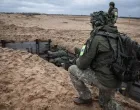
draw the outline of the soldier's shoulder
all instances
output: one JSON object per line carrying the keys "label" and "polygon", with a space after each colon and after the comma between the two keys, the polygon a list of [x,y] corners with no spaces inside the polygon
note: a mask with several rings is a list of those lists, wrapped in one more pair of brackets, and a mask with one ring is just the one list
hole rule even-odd
{"label": "soldier's shoulder", "polygon": [[119,10],[116,8],[114,8],[113,11],[116,12]]}
{"label": "soldier's shoulder", "polygon": [[97,42],[105,39],[104,36],[98,34],[98,32],[96,33],[95,34],[93,30],[91,33],[91,35],[89,39],[90,40],[94,39],[94,42],[96,39]]}

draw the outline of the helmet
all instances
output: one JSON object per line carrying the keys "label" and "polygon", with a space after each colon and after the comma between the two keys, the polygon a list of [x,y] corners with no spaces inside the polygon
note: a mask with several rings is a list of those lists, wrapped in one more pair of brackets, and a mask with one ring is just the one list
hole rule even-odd
{"label": "helmet", "polygon": [[114,2],[110,2],[109,5],[115,7],[115,3]]}
{"label": "helmet", "polygon": [[92,25],[93,26],[97,26],[95,27],[107,25],[111,22],[109,21],[111,21],[109,17],[108,13],[101,11],[97,12],[93,12],[90,16],[91,16],[91,20],[90,21]]}

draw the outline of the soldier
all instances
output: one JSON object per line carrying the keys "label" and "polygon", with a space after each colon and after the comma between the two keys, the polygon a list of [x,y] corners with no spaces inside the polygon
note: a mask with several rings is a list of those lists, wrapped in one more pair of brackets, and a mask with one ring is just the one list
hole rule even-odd
{"label": "soldier", "polygon": [[68,62],[69,59],[68,56],[67,52],[61,49],[59,50],[58,50],[54,52],[48,51],[49,57],[50,55],[53,59],[50,60],[50,62],[56,64],[58,66],[62,66],[62,64]]}
{"label": "soldier", "polygon": [[[118,33],[117,27],[113,26],[112,25],[111,21],[108,14],[104,12],[100,11],[101,12],[96,12],[92,14],[93,18],[91,20],[92,25],[94,29],[95,30],[91,31],[91,35],[89,39],[88,39],[86,43],[81,50],[80,56],[79,57],[76,61],[76,65],[72,65],[69,69],[70,75],[71,80],[75,88],[79,94],[79,97],[75,97],[73,101],[74,101],[74,103],[78,105],[85,104],[87,105],[92,104],[92,96],[90,91],[86,85],[84,84],[87,84],[93,86],[93,85],[97,86],[100,90],[99,102],[102,107],[106,110],[122,110],[122,109],[121,105],[117,103],[114,99],[114,96],[116,88],[120,87],[121,83],[121,81],[116,78],[116,77],[110,69],[109,64],[111,60],[113,54],[109,47],[109,44],[107,40],[104,36],[99,34],[100,33],[108,32],[109,35],[109,33],[114,34]],[[113,45],[114,50],[117,51],[117,46],[116,39],[110,39],[112,45]]]}
{"label": "soldier", "polygon": [[114,2],[110,2],[109,5],[110,9],[109,7],[108,13],[112,21],[112,24],[115,24],[117,22],[118,14],[118,10],[119,9],[115,8],[115,3]]}

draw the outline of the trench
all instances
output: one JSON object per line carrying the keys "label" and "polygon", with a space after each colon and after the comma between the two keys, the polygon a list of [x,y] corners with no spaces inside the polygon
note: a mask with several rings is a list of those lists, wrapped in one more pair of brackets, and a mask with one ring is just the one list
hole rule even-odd
{"label": "trench", "polygon": [[[65,70],[69,70],[68,69],[71,65],[75,64],[75,61],[77,57],[77,53],[72,53],[65,49],[65,48],[58,45],[52,45],[52,43],[51,39],[44,41],[42,41],[38,39],[34,40],[36,41],[26,42],[19,42],[3,40],[0,40],[0,46],[4,48],[10,48],[16,50],[23,50],[33,54],[37,54],[38,55],[42,58],[48,61],[49,62],[54,64],[59,67],[63,67]],[[120,90],[119,92],[123,95],[131,98],[136,101],[140,103],[140,82],[134,82],[136,83],[130,83],[127,87],[123,87],[125,86],[123,84],[121,88],[124,88],[125,88],[125,91],[124,91],[121,89]],[[50,54],[50,52],[53,53],[55,54]]]}
{"label": "trench", "polygon": [[0,46],[4,48],[10,48],[16,50],[21,50],[26,51],[30,53],[39,55],[42,58],[48,61],[49,62],[54,64],[59,67],[63,67],[66,70],[68,70],[69,66],[72,66],[70,65],[74,64],[76,56],[75,54],[70,52],[63,47],[58,45],[52,45],[52,43],[51,39],[44,41],[37,39],[35,41],[31,41],[19,42],[3,40],[0,40]]}

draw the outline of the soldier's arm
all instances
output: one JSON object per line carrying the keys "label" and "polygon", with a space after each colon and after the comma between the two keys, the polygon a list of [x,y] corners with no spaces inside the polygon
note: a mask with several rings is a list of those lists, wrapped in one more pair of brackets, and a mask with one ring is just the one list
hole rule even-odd
{"label": "soldier's arm", "polygon": [[118,9],[116,9],[118,8],[114,9],[114,23],[116,23],[118,18]]}
{"label": "soldier's arm", "polygon": [[117,22],[118,16],[115,15],[114,22],[115,24]]}
{"label": "soldier's arm", "polygon": [[91,41],[91,39],[87,41],[85,48],[84,53],[82,53],[83,50],[81,50],[81,52],[80,57],[77,59],[76,64],[78,67],[78,68],[83,69],[83,70],[88,68],[88,66],[89,68],[96,54],[96,51],[98,46],[98,42],[97,37],[94,37]]}

